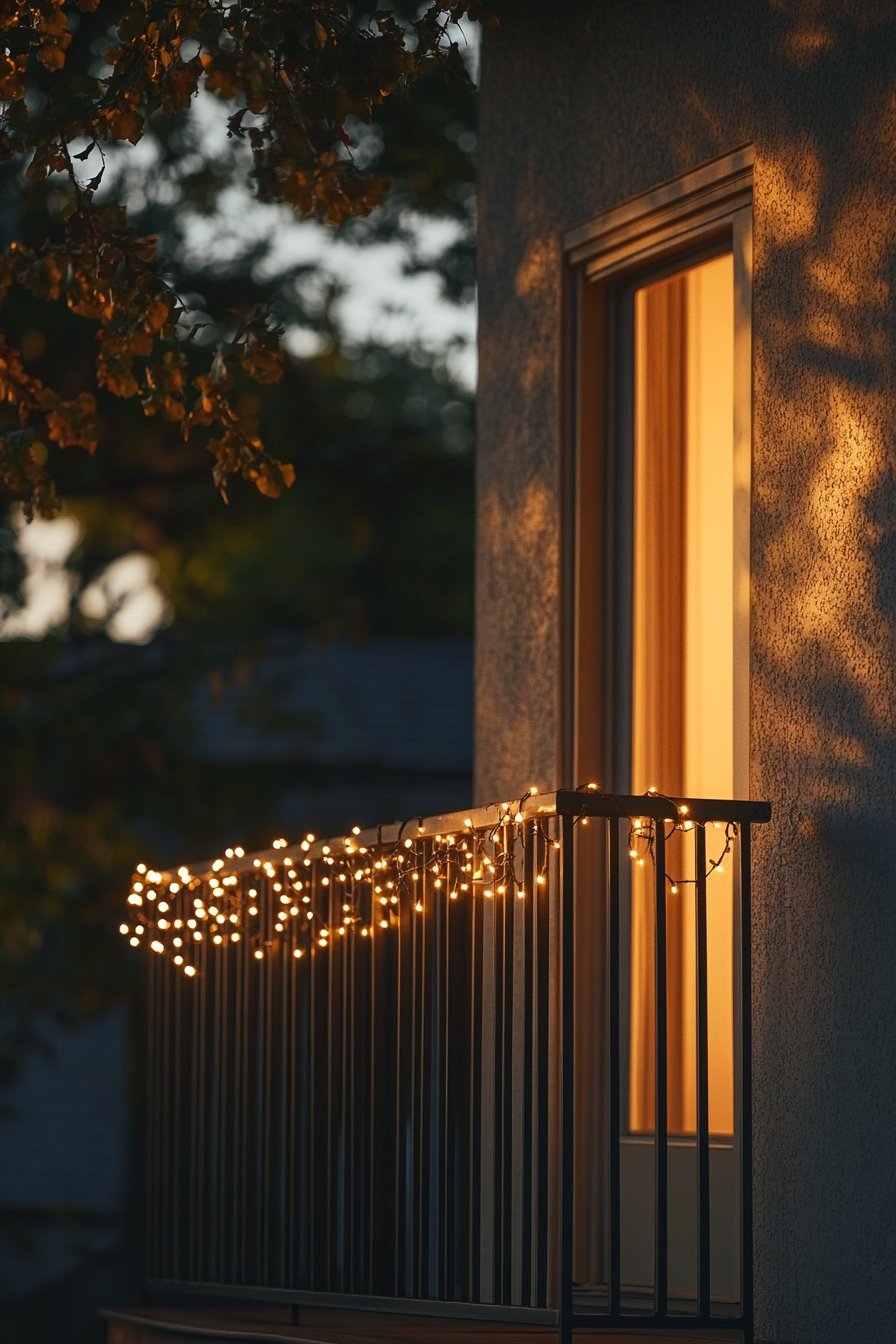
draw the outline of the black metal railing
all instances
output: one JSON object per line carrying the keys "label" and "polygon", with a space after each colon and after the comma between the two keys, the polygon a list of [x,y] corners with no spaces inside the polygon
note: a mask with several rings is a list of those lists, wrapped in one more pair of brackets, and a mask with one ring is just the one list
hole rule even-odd
{"label": "black metal railing", "polygon": [[[750,1327],[750,826],[770,816],[765,804],[609,796],[593,792],[560,792],[509,804],[245,856],[136,879],[129,935],[149,943],[147,1143],[148,1276],[151,1287],[300,1303],[341,1304],[557,1324],[564,1339],[580,1324]],[[734,865],[735,1126],[723,1143],[710,1133],[707,908],[718,845]],[[672,886],[693,903],[696,1124],[692,1135],[670,1134],[667,1120],[668,1056],[666,915]],[[630,850],[653,875],[653,1133],[629,1134]],[[721,1195],[721,1155],[736,1167],[737,1274],[733,1285],[717,1272],[719,1230],[732,1214]],[[690,851],[691,876],[675,881],[667,872],[669,845]],[[652,1241],[651,1275],[630,1267],[644,1263],[644,1237]],[[682,1236],[694,1251],[674,1262]],[[577,1071],[592,1082],[575,1092]]]}

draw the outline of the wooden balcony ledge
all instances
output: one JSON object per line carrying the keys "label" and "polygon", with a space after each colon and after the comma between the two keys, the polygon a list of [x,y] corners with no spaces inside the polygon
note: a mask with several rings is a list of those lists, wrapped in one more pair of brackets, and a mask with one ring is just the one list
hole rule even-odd
{"label": "wooden balcony ledge", "polygon": [[[243,1344],[371,1344],[527,1344],[549,1344],[557,1338],[555,1328],[529,1326],[345,1310],[302,1309],[300,1325],[291,1325],[288,1307],[208,1309],[148,1307],[104,1312],[109,1324],[107,1344],[196,1344],[197,1340],[239,1341]],[[741,1332],[728,1330],[699,1335],[685,1331],[616,1332],[608,1330],[584,1328],[576,1331],[575,1339],[589,1339],[608,1344],[659,1344],[660,1339],[681,1344],[704,1344],[741,1341]]]}

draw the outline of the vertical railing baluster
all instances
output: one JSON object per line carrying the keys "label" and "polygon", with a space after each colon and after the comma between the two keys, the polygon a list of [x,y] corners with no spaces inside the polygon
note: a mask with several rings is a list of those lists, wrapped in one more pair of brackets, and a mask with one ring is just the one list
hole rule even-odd
{"label": "vertical railing baluster", "polygon": [[[350,1080],[347,1107],[350,1125],[351,1143],[347,1146],[346,1159],[351,1196],[349,1223],[351,1231],[351,1273],[348,1291],[361,1294],[365,1291],[363,1270],[364,1250],[365,1206],[363,1184],[361,1178],[364,1128],[366,1123],[362,1099],[364,1062],[361,1027],[364,978],[360,955],[359,939],[354,938],[354,926],[348,924],[343,955],[348,969],[348,1017],[351,1031]],[[349,917],[353,917],[353,912],[344,912]]]}
{"label": "vertical railing baluster", "polygon": [[[234,1224],[228,1235],[237,1245],[244,1234],[245,1207],[239,1203],[239,1192],[244,1186],[243,1173],[238,1169],[234,1174],[234,1187],[226,1193],[223,1173],[227,1170],[223,1149],[227,1133],[227,1107],[236,1101],[228,1102],[228,1088],[239,1088],[241,1079],[241,1061],[238,1055],[228,1066],[228,1045],[234,1045],[225,995],[224,969],[219,958],[209,957],[208,950],[210,941],[207,931],[200,946],[200,959],[205,959],[205,991],[208,995],[212,1021],[209,1055],[211,1109],[209,1143],[209,1163],[212,1187],[210,1211],[210,1247],[213,1275],[219,1278],[228,1272],[238,1276],[241,1267],[233,1255],[228,1265],[227,1246],[224,1239],[228,1233],[227,1224],[232,1220]],[[232,981],[234,993],[238,995],[241,978],[237,968]],[[241,1091],[235,1091],[234,1097],[246,1093],[244,1084]],[[239,997],[234,1007],[239,1011]]]}
{"label": "vertical railing baluster", "polygon": [[[340,1116],[339,1094],[340,1060],[339,1049],[340,1021],[338,983],[338,962],[332,938],[328,938],[326,947],[315,946],[314,955],[321,961],[325,1014],[322,1067],[325,1079],[325,1131],[322,1137],[322,1152],[324,1156],[324,1172],[323,1191],[325,1214],[323,1240],[325,1265],[324,1280],[327,1292],[339,1292],[338,1271],[339,1232],[342,1214],[338,1200],[338,1140]],[[323,882],[328,876],[328,870],[321,859],[318,898],[322,912],[321,925],[332,930],[331,887]]]}
{"label": "vertical railing baluster", "polygon": [[284,996],[285,1008],[285,1029],[284,1064],[287,1074],[287,1105],[285,1121],[285,1209],[284,1286],[293,1289],[299,1287],[296,1259],[298,1213],[296,1205],[297,1165],[299,1137],[296,1099],[300,1073],[297,1039],[298,1026],[297,981],[298,964],[293,954],[295,946],[295,919],[293,919],[288,948],[284,949],[286,984]]}
{"label": "vertical railing baluster", "polygon": [[[444,1069],[445,1109],[442,1191],[444,1218],[442,1230],[443,1246],[443,1295],[446,1300],[457,1299],[463,1291],[461,1285],[463,1281],[461,1227],[466,1175],[466,1162],[463,1150],[462,1132],[467,1103],[469,1062],[464,1053],[467,1033],[467,1003],[460,989],[470,972],[470,963],[465,938],[469,933],[464,910],[449,900],[444,887],[436,888],[434,875],[427,887],[427,912],[441,906],[444,932],[442,1011],[444,1022]],[[430,854],[434,860],[438,854],[434,845]]]}
{"label": "vertical railing baluster", "polygon": [[187,1109],[187,1095],[184,1084],[187,1078],[186,1043],[182,1028],[184,979],[170,970],[169,977],[173,982],[175,1027],[174,1069],[173,1073],[175,1094],[174,1125],[174,1176],[176,1203],[174,1238],[174,1261],[177,1278],[185,1277],[187,1270],[187,1207],[185,1131],[188,1122]]}
{"label": "vertical railing baluster", "polygon": [[[368,1213],[367,1236],[369,1247],[369,1291],[382,1293],[385,1277],[383,1269],[381,1222],[383,1180],[379,1143],[382,1101],[381,1091],[384,1081],[379,1065],[379,1049],[381,1045],[381,1000],[383,992],[376,944],[369,933],[366,943],[369,972],[369,994],[368,1047],[372,1064],[368,1074],[368,1104],[370,1120],[368,1131],[367,1164]],[[365,895],[364,912],[369,930],[374,927],[375,911],[371,883]],[[397,1144],[401,1113],[396,1109],[396,1120],[391,1137],[392,1145]],[[396,1273],[400,1273],[400,1255],[397,1243],[391,1260]],[[397,1163],[397,1156],[393,1147],[393,1171]]]}
{"label": "vertical railing baluster", "polygon": [[[340,1212],[337,1206],[335,1183],[335,1136],[338,1119],[337,1083],[338,1069],[335,1047],[335,1039],[338,1023],[336,988],[334,983],[335,963],[333,952],[329,947],[315,949],[315,955],[322,963],[322,980],[325,999],[325,1024],[323,1058],[322,1064],[325,1080],[325,1129],[321,1146],[324,1157],[324,1178],[323,1182],[325,1222],[324,1227],[324,1284],[327,1292],[337,1291],[336,1270],[336,1254]],[[326,866],[321,858],[319,865],[318,897],[323,913],[322,924],[329,929],[332,925],[330,891]]]}
{"label": "vertical railing baluster", "polygon": [[209,1131],[207,1135],[207,1166],[210,1184],[209,1216],[210,1220],[209,1239],[210,1270],[213,1278],[222,1276],[226,1271],[222,1249],[222,1240],[227,1221],[221,1182],[222,1161],[221,1152],[225,1127],[224,1121],[226,1102],[224,1093],[227,1083],[224,1040],[226,1030],[221,961],[208,956],[209,937],[206,930],[203,941],[199,945],[199,973],[203,979],[203,991],[208,1000],[211,1021],[208,1046],[209,1090]]}
{"label": "vertical railing baluster", "polygon": [[[234,971],[237,987],[234,994],[236,1010],[234,1026],[232,1053],[237,1063],[234,1098],[231,1104],[239,1130],[238,1141],[235,1146],[234,1179],[230,1205],[238,1211],[239,1231],[235,1239],[235,1273],[241,1282],[248,1281],[249,1271],[253,1147],[250,1137],[252,1130],[250,1116],[252,1085],[257,1031],[255,1025],[255,966],[248,943],[243,941]],[[223,1043],[220,1056],[218,1085],[222,1108],[225,1103],[224,1095],[225,1073],[228,1057],[228,1046]],[[203,955],[209,956],[207,943]]]}
{"label": "vertical railing baluster", "polygon": [[558,1344],[571,1344],[573,1330],[573,1226],[574,1206],[573,1189],[575,1176],[573,1160],[574,1142],[574,903],[575,887],[573,841],[573,816],[563,815],[560,825],[561,841],[559,883],[560,917],[560,1091],[561,1116],[560,1127],[558,1271]]}
{"label": "vertical railing baluster", "polygon": [[453,964],[451,941],[453,932],[448,908],[440,898],[430,874],[430,864],[434,860],[435,850],[433,846],[426,851],[427,861],[424,867],[424,916],[431,921],[437,914],[441,921],[442,935],[440,958],[440,989],[438,1012],[442,1027],[440,1067],[443,1117],[441,1132],[441,1154],[438,1173],[438,1182],[441,1216],[437,1231],[439,1239],[438,1276],[440,1298],[445,1301],[451,1297],[453,1289],[453,1240],[455,1203],[453,1193],[455,1174],[455,1158],[453,1140],[453,1121],[458,1102],[453,1086],[452,1059],[453,1033],[451,983]]}
{"label": "vertical railing baluster", "polygon": [[201,1038],[197,1088],[201,1093],[201,1145],[199,1157],[200,1166],[202,1223],[203,1234],[200,1259],[203,1281],[211,1280],[214,1255],[215,1224],[210,1173],[211,1155],[213,1143],[212,1134],[215,1121],[214,1107],[213,1058],[214,1007],[208,971],[203,959],[201,946],[195,945],[190,950],[196,970],[196,991],[199,998]]}
{"label": "vertical railing baluster", "polygon": [[655,1081],[655,1312],[658,1317],[668,1313],[668,1069],[667,1046],[667,942],[665,852],[665,822],[659,818],[655,822]]}
{"label": "vertical railing baluster", "polygon": [[606,822],[607,864],[607,911],[608,1089],[608,1311],[613,1318],[618,1317],[621,1310],[621,1211],[620,1202],[621,1180],[620,1173],[621,1151],[621,1103],[620,972],[620,821],[612,817]]}
{"label": "vertical railing baluster", "polygon": [[[261,1151],[260,1155],[258,1253],[256,1282],[266,1286],[269,1282],[269,1267],[271,1247],[273,1113],[273,987],[275,968],[273,947],[269,947],[262,968],[263,997],[261,1002],[260,1045],[262,1064],[258,1102],[258,1133]],[[275,898],[272,894],[269,899],[270,923],[267,937],[273,942],[275,936],[273,927]]]}
{"label": "vertical railing baluster", "polygon": [[[308,1287],[318,1291],[322,1286],[319,1246],[320,1238],[325,1229],[319,1216],[321,1172],[319,1130],[322,1111],[326,1103],[320,1065],[321,974],[318,957],[314,954],[313,921],[305,921],[312,924],[307,962],[308,988],[308,1014],[307,1037],[308,1063],[310,1079],[309,1100],[306,1110],[308,1133],[308,1158],[306,1170],[308,1215],[307,1220],[306,1255]],[[309,871],[309,878],[312,902],[316,893],[316,870],[313,866]]]}
{"label": "vertical railing baluster", "polygon": [[160,1189],[159,1206],[159,1261],[161,1278],[170,1278],[168,1230],[171,1216],[171,1173],[167,1164],[170,1144],[168,1129],[168,1103],[170,1088],[169,1048],[171,1029],[170,996],[167,975],[168,968],[160,964],[155,974],[161,1002],[160,1023],[160,1046],[158,1062],[159,1082],[159,1185]]}
{"label": "vertical railing baluster", "polygon": [[476,1198],[480,1205],[480,1249],[479,1276],[480,1300],[487,1303],[494,1302],[497,1290],[496,1273],[496,1242],[498,1237],[496,1193],[496,1166],[499,1161],[498,1145],[500,1137],[497,1100],[496,1076],[499,1060],[496,1045],[498,1010],[496,983],[498,973],[497,950],[497,921],[494,901],[476,902],[471,892],[461,898],[478,905],[481,916],[482,976],[482,992],[479,1008],[481,1029],[480,1038],[480,1132],[474,1139],[478,1146],[480,1177],[480,1187]]}
{"label": "vertical railing baluster", "polygon": [[145,1267],[149,1280],[161,1278],[158,1250],[159,1198],[160,1185],[158,1140],[160,1132],[158,1108],[160,1080],[160,1062],[158,1058],[160,1031],[159,1019],[161,1004],[154,958],[147,962],[144,981],[147,1006],[145,1032],[146,1062],[146,1162],[145,1195],[147,1216],[146,1221],[146,1258]]}
{"label": "vertical railing baluster", "polygon": [[[444,1173],[445,1100],[443,1054],[446,1029],[443,1012],[443,975],[442,962],[446,937],[443,909],[435,906],[425,918],[412,910],[408,917],[420,923],[428,943],[427,969],[429,978],[427,1001],[431,1006],[430,1021],[425,1043],[427,1084],[426,1093],[428,1114],[424,1118],[425,1132],[428,1137],[428,1147],[426,1155],[426,1181],[424,1255],[425,1271],[421,1277],[421,1289],[427,1297],[438,1298],[440,1294],[441,1243],[444,1218],[444,1202],[442,1196]],[[426,845],[421,843],[422,872],[416,885],[421,901],[426,895]]]}
{"label": "vertical railing baluster", "polygon": [[535,914],[538,888],[539,838],[537,827],[531,824],[524,835],[523,878],[525,898],[515,911],[517,927],[515,939],[518,987],[517,991],[518,1041],[515,1075],[517,1079],[514,1105],[519,1118],[519,1150],[515,1165],[514,1194],[517,1207],[514,1218],[516,1248],[515,1265],[514,1301],[526,1305],[532,1302],[531,1244],[532,1201],[531,1178],[532,1164],[533,1090],[532,1048],[533,1022],[532,1001],[533,987],[530,931]]}
{"label": "vertical railing baluster", "polygon": [[275,1244],[275,1286],[282,1289],[291,1288],[290,1265],[290,1248],[291,1232],[289,1220],[290,1180],[292,1161],[290,1131],[292,1075],[292,1055],[290,1047],[289,1017],[291,990],[291,931],[288,907],[281,918],[285,926],[278,953],[278,1055],[277,1072],[279,1077],[277,1127],[278,1142],[275,1181],[277,1216]]}
{"label": "vertical railing baluster", "polygon": [[[513,1102],[513,1006],[514,980],[513,905],[515,898],[513,876],[513,853],[511,849],[511,871],[504,874],[505,891],[494,895],[499,932],[500,960],[500,1014],[498,1019],[500,1072],[501,1159],[498,1165],[498,1229],[497,1248],[499,1269],[497,1280],[497,1302],[510,1301],[513,1252],[512,1197],[515,1117]],[[504,844],[512,847],[515,842],[515,832],[505,827]]]}
{"label": "vertical railing baluster", "polygon": [[185,1068],[182,1086],[186,1104],[186,1133],[182,1141],[186,1158],[186,1168],[184,1176],[189,1223],[185,1254],[185,1272],[190,1281],[196,1281],[198,1276],[196,1228],[201,1215],[197,1203],[197,1167],[198,1149],[197,1134],[198,1118],[195,1106],[195,1086],[197,1045],[196,1000],[195,987],[191,987],[191,993],[184,1003],[184,1018],[182,1029],[184,1044]]}
{"label": "vertical railing baluster", "polygon": [[187,1076],[184,1089],[187,1105],[187,1123],[189,1131],[189,1143],[187,1150],[188,1168],[185,1175],[185,1185],[187,1194],[189,1231],[188,1244],[188,1272],[192,1281],[200,1281],[202,1276],[202,1228],[204,1216],[201,1171],[202,1147],[202,1085],[200,1079],[200,1063],[201,1041],[200,1015],[203,996],[201,985],[190,984],[185,1009],[184,1035],[188,1062]]}
{"label": "vertical railing baluster", "polygon": [[[466,1209],[468,1241],[467,1272],[468,1291],[472,1300],[481,1300],[482,1222],[481,1218],[482,1164],[482,1148],[485,1141],[483,1121],[483,1053],[484,1019],[483,1006],[484,938],[482,914],[474,902],[464,902],[464,908],[468,925],[471,960],[469,989],[468,1040],[470,1067],[469,1101],[465,1132],[469,1155]],[[460,883],[457,873],[448,882],[450,900],[451,882]]]}
{"label": "vertical railing baluster", "polygon": [[533,1084],[535,1103],[534,1111],[533,1216],[534,1304],[540,1307],[548,1306],[550,1262],[553,1253],[552,1239],[545,1234],[550,1216],[552,1152],[550,1123],[552,1079],[550,995],[551,977],[551,912],[557,889],[557,867],[554,844],[558,836],[558,821],[553,817],[548,824],[549,846],[545,859],[546,879],[545,890],[538,900],[532,930],[532,956],[534,969],[535,1021]]}
{"label": "vertical railing baluster", "polygon": [[[292,1212],[292,1251],[290,1259],[290,1286],[296,1289],[305,1289],[308,1285],[305,1258],[307,1235],[306,1211],[308,1203],[306,1177],[307,1151],[307,1123],[305,1118],[309,1101],[310,1081],[307,1064],[306,1035],[307,1014],[306,1001],[308,982],[307,967],[304,959],[292,956],[291,960],[292,992],[291,1002],[293,1098],[291,1131],[293,1158],[291,1186]],[[300,947],[304,934],[300,921],[302,917],[301,910],[295,928],[296,947]]]}
{"label": "vertical railing baluster", "polygon": [[697,1120],[697,1229],[698,1235],[697,1316],[708,1317],[710,1312],[711,1238],[710,1211],[709,1124],[708,975],[706,840],[704,823],[694,828],[695,870],[696,988],[697,1051],[696,1056]]}
{"label": "vertical railing baluster", "polygon": [[[415,1032],[418,1020],[416,930],[412,923],[406,921],[399,925],[394,946],[388,948],[389,959],[394,955],[394,986],[390,981],[395,1017],[394,1037],[397,1066],[394,1071],[395,1158],[393,1172],[393,1206],[395,1210],[395,1272],[391,1291],[409,1296],[413,1295],[415,1248],[414,1230],[416,1186],[415,1155],[417,1143],[415,1085]],[[380,967],[387,959],[387,947],[378,933],[375,951]],[[385,1008],[388,1012],[393,1005],[387,1004]],[[381,911],[378,907],[376,913],[378,919]]]}
{"label": "vertical railing baluster", "polygon": [[751,831],[749,822],[745,820],[739,827],[740,977],[740,1088],[741,1104],[740,1127],[741,1189],[741,1223],[740,1288],[745,1340],[753,1339],[753,1211],[752,1188],[752,962],[751,911]]}
{"label": "vertical railing baluster", "polygon": [[[266,988],[266,961],[259,961],[249,979],[251,984],[249,1012],[247,1016],[248,1040],[248,1071],[247,1084],[244,1089],[249,1109],[247,1125],[253,1137],[248,1160],[249,1182],[245,1193],[247,1214],[244,1220],[244,1282],[257,1281],[261,1240],[260,1207],[265,1140],[262,1113],[264,1064],[266,1043],[263,1021],[263,1007]],[[265,880],[262,941],[266,945],[269,939],[269,918],[270,884]],[[225,1043],[224,1068],[229,1053]],[[236,1104],[231,1102],[231,1115],[236,1109]],[[223,1174],[226,1190],[226,1167]],[[232,1148],[232,1141],[228,1139],[228,1149]],[[222,964],[226,964],[226,958],[221,958]]]}
{"label": "vertical railing baluster", "polygon": [[428,945],[425,926],[411,925],[414,935],[415,963],[415,998],[417,1010],[414,1039],[414,1102],[413,1145],[413,1208],[411,1221],[414,1233],[413,1275],[410,1295],[421,1298],[424,1291],[425,1263],[424,1254],[426,1218],[426,1191],[428,1132],[427,1042],[430,1030],[430,1014],[429,981],[427,962]]}
{"label": "vertical railing baluster", "polygon": [[357,1291],[355,1266],[361,1238],[354,1180],[354,1151],[356,1140],[357,1110],[355,1091],[355,1020],[353,981],[354,959],[348,933],[339,932],[347,927],[343,923],[346,891],[344,883],[334,884],[335,914],[335,951],[339,958],[341,981],[341,1073],[342,1121],[339,1149],[344,1225],[341,1244],[340,1271],[341,1292],[352,1293]]}

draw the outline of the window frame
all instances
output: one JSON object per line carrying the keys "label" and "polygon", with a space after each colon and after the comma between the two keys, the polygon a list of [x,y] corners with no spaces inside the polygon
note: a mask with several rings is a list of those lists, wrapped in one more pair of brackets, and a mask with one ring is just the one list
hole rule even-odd
{"label": "window frame", "polygon": [[733,257],[735,297],[734,398],[735,479],[735,566],[745,589],[737,593],[735,615],[735,680],[734,765],[735,793],[749,794],[749,658],[750,484],[752,401],[752,186],[754,152],[749,145],[600,215],[566,234],[566,427],[562,465],[564,510],[562,707],[560,755],[562,776],[571,786],[593,779],[618,792],[628,788],[631,714],[632,429],[633,373],[630,295],[637,286],[727,251]]}

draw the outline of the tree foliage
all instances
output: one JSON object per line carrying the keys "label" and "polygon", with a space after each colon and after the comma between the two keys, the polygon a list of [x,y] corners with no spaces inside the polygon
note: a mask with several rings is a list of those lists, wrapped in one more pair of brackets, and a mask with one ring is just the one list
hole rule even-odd
{"label": "tree foliage", "polygon": [[[40,641],[5,636],[0,681],[0,737],[8,748],[1,799],[6,823],[0,845],[0,928],[7,953],[0,978],[8,1018],[0,1023],[0,1060],[46,1014],[65,1020],[120,998],[134,979],[116,933],[121,892],[136,855],[182,859],[227,842],[268,843],[285,794],[310,775],[300,749],[277,770],[249,759],[223,766],[197,752],[196,709],[239,685],[249,714],[283,715],[290,701],[274,703],[262,670],[272,645],[283,638],[469,634],[472,555],[471,397],[446,367],[420,349],[346,343],[338,319],[339,278],[329,262],[297,265],[276,249],[285,224],[305,208],[261,185],[249,132],[265,120],[250,108],[228,138],[226,125],[247,103],[222,89],[201,93],[210,66],[203,64],[192,106],[164,107],[153,89],[121,104],[142,121],[111,119],[104,136],[83,129],[113,72],[107,54],[127,17],[142,14],[146,31],[127,39],[143,52],[162,38],[149,26],[175,10],[106,0],[95,8],[0,6],[7,43],[6,94],[24,85],[25,119],[0,168],[0,244],[6,247],[0,421],[7,498],[49,513],[60,502],[81,533],[67,564],[68,607]],[[426,54],[415,24],[430,11],[409,1],[405,14],[380,15],[408,70],[391,86],[383,82],[341,122],[349,147],[315,114],[306,166],[322,183],[311,213],[330,220],[352,210],[332,235],[360,244],[398,237],[411,247],[410,269],[435,264],[447,293],[462,299],[471,293],[475,101],[452,56]],[[85,600],[119,559],[136,551],[152,558],[171,623],[143,648],[110,640],[111,613],[96,615]],[[282,487],[290,472],[251,457],[237,465],[226,511],[208,488],[208,468],[225,466],[216,447],[225,402],[240,429],[273,464],[297,465],[301,483],[270,508],[263,486]],[[347,52],[376,50],[380,25],[357,4],[241,4],[239,13],[334,22]],[[15,529],[0,525],[0,619],[21,604],[26,573]],[[453,221],[458,239],[445,256],[413,255],[413,215]],[[71,97],[64,139],[72,162],[32,173],[40,145],[62,145],[58,109]],[[108,290],[99,285],[84,230],[102,258],[117,257]],[[32,44],[9,55],[41,22],[64,60]],[[222,68],[233,68],[237,55],[216,8]],[[197,245],[193,234],[203,221],[220,231],[213,246]],[[214,52],[181,40],[179,65]],[[301,358],[276,333],[307,337]],[[270,137],[260,149],[270,166],[283,148]],[[221,127],[219,145],[207,136],[208,109]],[[143,133],[136,148],[110,128]],[[255,227],[245,207],[254,193],[260,225]],[[199,414],[219,415],[219,425],[194,423]],[[89,310],[100,291],[110,312]],[[101,449],[85,453],[88,426]],[[440,6],[440,24],[463,8]],[[66,14],[66,28],[50,31],[56,13]],[[310,62],[327,55],[314,41]],[[212,11],[194,4],[176,14]]]}
{"label": "tree foliage", "polygon": [[[389,177],[361,160],[374,158],[388,166],[389,148],[361,155],[366,130],[377,118],[381,138],[395,100],[435,73],[458,87],[470,82],[450,25],[479,11],[475,0],[439,0],[387,10],[338,0],[179,0],[0,0],[3,47],[0,56],[0,159],[25,170],[26,190],[39,195],[46,230],[41,238],[12,237],[0,262],[0,297],[7,307],[15,289],[64,309],[92,328],[96,387],[139,404],[144,414],[166,423],[183,439],[211,453],[214,481],[225,498],[229,479],[242,475],[264,495],[277,496],[294,481],[295,467],[268,451],[252,388],[276,383],[283,371],[282,328],[263,304],[201,318],[158,243],[105,181],[118,147],[137,144],[152,130],[177,124],[202,88],[219,102],[234,151],[248,154],[248,175],[255,197],[337,225],[368,215],[388,197]],[[0,342],[0,484],[28,511],[50,516],[57,510],[60,451],[76,447],[94,453],[98,440],[96,388],[58,383],[35,373],[7,323]]]}

